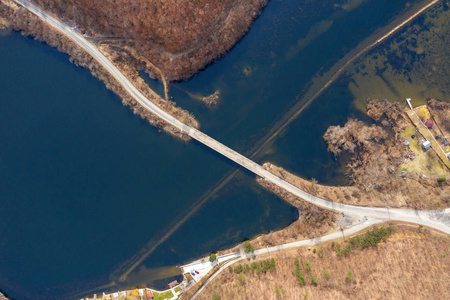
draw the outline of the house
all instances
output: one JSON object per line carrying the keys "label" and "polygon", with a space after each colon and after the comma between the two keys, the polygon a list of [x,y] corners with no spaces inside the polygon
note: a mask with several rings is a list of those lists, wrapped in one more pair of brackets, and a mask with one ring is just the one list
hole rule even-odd
{"label": "house", "polygon": [[425,122],[425,124],[429,129],[433,128],[434,124],[433,120],[429,119]]}
{"label": "house", "polygon": [[430,142],[426,140],[426,141],[423,142],[422,147],[425,151],[429,149],[431,147],[431,143]]}

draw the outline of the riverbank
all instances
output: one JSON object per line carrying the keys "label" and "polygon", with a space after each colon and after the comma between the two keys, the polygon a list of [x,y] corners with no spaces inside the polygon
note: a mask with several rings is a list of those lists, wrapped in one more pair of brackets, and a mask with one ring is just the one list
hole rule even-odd
{"label": "riverbank", "polygon": [[99,299],[106,300],[174,300],[179,298],[180,294],[180,288],[178,285],[170,288],[170,289],[162,291],[146,288],[139,288],[121,291],[109,293],[97,294],[91,295],[93,296],[83,298],[82,300],[95,300]]}
{"label": "riverbank", "polygon": [[[107,88],[119,95],[122,100],[123,104],[128,106],[132,109],[134,113],[140,116],[154,126],[170,134],[183,140],[189,140],[190,138],[175,127],[164,121],[144,108],[128,94],[119,82],[112,76],[97,62],[88,54],[79,48],[76,44],[56,30],[48,25],[39,18],[14,2],[10,0],[2,0],[0,3],[0,13],[4,18],[2,21],[5,27],[18,31],[25,35],[30,35],[56,48],[60,51],[69,55],[71,61],[75,64],[89,69],[93,75],[106,84]],[[104,50],[108,57],[147,98],[159,107],[177,118],[181,121],[195,128],[199,127],[198,121],[188,112],[178,107],[173,102],[164,100],[153,91],[138,74],[137,70],[124,63],[121,57],[112,48],[109,52]]]}
{"label": "riverbank", "polygon": [[[36,4],[57,16],[79,27],[81,32],[99,43],[122,49],[127,49],[132,57],[127,63],[135,69],[143,69],[156,78],[170,81],[187,79],[213,61],[226,53],[246,32],[266,4],[268,0],[237,1],[231,0],[213,1],[202,0],[194,1],[153,1],[149,3],[145,1],[134,1],[130,5],[129,1],[121,0],[106,4],[89,1],[60,1],[36,0]],[[120,7],[121,13],[117,15],[115,7]],[[151,61],[152,65],[146,64]]]}
{"label": "riverbank", "polygon": [[4,294],[0,292],[0,300],[9,300]]}
{"label": "riverbank", "polygon": [[[270,163],[266,163],[262,166],[271,173],[293,185],[317,197],[337,203],[361,206],[426,209],[438,209],[447,208],[450,191],[450,187],[447,181],[450,180],[450,173],[445,163],[449,161],[446,156],[450,151],[448,147],[440,144],[448,143],[446,137],[438,129],[438,123],[432,130],[425,127],[416,115],[421,108],[416,109],[416,113],[412,113],[395,102],[384,100],[372,99],[368,102],[367,115],[377,124],[367,125],[355,119],[349,119],[344,125],[330,126],[325,133],[323,137],[327,143],[328,149],[345,168],[350,181],[348,186],[328,186],[319,184],[314,178],[306,180]],[[292,198],[291,194],[280,194],[279,188],[260,179],[259,183],[284,199]],[[423,149],[424,140],[432,140],[430,149]],[[440,116],[443,112],[435,105],[435,113]],[[434,124],[430,118],[422,117]],[[431,115],[425,107],[426,114]],[[421,126],[417,130],[414,126]]]}

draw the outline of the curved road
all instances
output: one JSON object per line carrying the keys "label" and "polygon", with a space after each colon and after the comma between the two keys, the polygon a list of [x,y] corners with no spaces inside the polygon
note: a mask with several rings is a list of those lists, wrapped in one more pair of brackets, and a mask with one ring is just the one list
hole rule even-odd
{"label": "curved road", "polygon": [[[216,262],[210,263],[207,256],[202,260],[195,261],[187,265],[181,266],[183,273],[191,272],[189,270],[198,270],[200,274],[193,277],[200,276],[196,281],[200,280],[204,276],[218,263],[225,262],[214,274],[209,277],[201,287],[191,296],[190,300],[196,299],[197,297],[208,284],[223,271],[228,269],[228,267],[240,261],[248,259],[251,256],[238,252],[228,254],[218,257]],[[259,249],[254,251],[253,255],[261,255],[279,251],[286,250],[303,246],[312,246],[328,241],[351,235],[373,225],[383,222],[382,220],[374,219],[366,219],[361,223],[351,227],[351,228],[340,231],[336,231],[324,236],[306,240],[302,240],[266,248]]]}
{"label": "curved road", "polygon": [[97,47],[87,40],[80,34],[73,30],[67,25],[50,15],[48,13],[26,0],[14,0],[17,4],[21,5],[42,19],[51,26],[70,38],[95,59],[113,76],[118,80],[130,95],[145,108],[190,136],[194,139],[214,150],[250,171],[299,197],[305,200],[321,207],[341,212],[352,213],[385,220],[389,219],[416,223],[434,228],[450,234],[450,223],[449,210],[441,211],[417,211],[405,209],[374,208],[362,207],[340,204],[328,201],[311,195],[295,187],[269,172],[261,166],[198,130],[183,123],[148,100],[142,93],[138,91],[128,79],[97,49]]}

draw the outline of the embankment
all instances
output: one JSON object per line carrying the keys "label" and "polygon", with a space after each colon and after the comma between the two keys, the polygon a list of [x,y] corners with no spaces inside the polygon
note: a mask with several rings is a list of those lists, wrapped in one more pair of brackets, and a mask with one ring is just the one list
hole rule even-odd
{"label": "embankment", "polygon": [[[36,16],[12,1],[8,0],[0,0],[0,12],[2,25],[26,35],[32,36],[56,48],[60,51],[69,55],[71,60],[74,64],[88,68],[94,76],[105,83],[107,87],[121,97],[123,104],[128,106],[137,114],[154,126],[163,130],[183,140],[187,140],[190,138],[171,125],[165,122],[145,109],[128,94],[115,78],[110,75],[107,71],[88,54],[82,50],[68,38],[49,26]],[[154,103],[166,111],[175,116],[183,122],[193,127],[199,128],[198,121],[188,112],[181,109],[172,102],[164,100],[148,87],[138,73],[136,69],[132,67],[123,60],[121,55],[117,54],[117,50],[113,48],[108,51],[104,51],[108,57],[127,77],[138,89]]]}

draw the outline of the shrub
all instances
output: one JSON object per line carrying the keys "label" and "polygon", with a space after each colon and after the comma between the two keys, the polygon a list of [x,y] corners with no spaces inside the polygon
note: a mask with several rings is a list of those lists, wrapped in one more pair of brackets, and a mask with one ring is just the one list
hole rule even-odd
{"label": "shrub", "polygon": [[307,271],[311,270],[311,265],[307,259],[305,262],[306,270],[309,270]]}
{"label": "shrub", "polygon": [[330,275],[328,271],[326,269],[323,273],[323,274],[325,278],[329,278]]}
{"label": "shrub", "polygon": [[250,270],[250,266],[247,264],[245,264],[243,270],[244,273],[248,272]]}
{"label": "shrub", "polygon": [[220,296],[218,292],[217,291],[215,292],[214,293],[212,297],[213,300],[220,300]]}
{"label": "shrub", "polygon": [[245,281],[245,277],[244,274],[240,273],[242,274],[239,274],[238,279],[243,283]]}
{"label": "shrub", "polygon": [[280,293],[280,289],[276,286],[275,287],[275,292],[279,297]]}
{"label": "shrub", "polygon": [[234,272],[237,273],[242,273],[243,269],[243,266],[240,264],[234,268]]}
{"label": "shrub", "polygon": [[214,262],[217,258],[217,255],[215,253],[211,253],[209,259],[210,262]]}
{"label": "shrub", "polygon": [[299,264],[299,260],[297,259],[295,259],[295,264],[296,268],[295,271],[294,271],[297,277],[297,281],[300,285],[304,285],[305,283],[305,278],[302,271],[301,270]]}
{"label": "shrub", "polygon": [[364,248],[372,246],[378,246],[378,243],[383,239],[384,239],[394,231],[394,228],[391,226],[386,227],[388,228],[382,227],[377,229],[377,228],[374,229],[368,232],[364,235],[353,238],[350,239],[350,243],[355,247]]}
{"label": "shrub", "polygon": [[317,286],[318,281],[317,277],[315,277],[311,272],[310,277],[313,285]]}
{"label": "shrub", "polygon": [[353,278],[353,276],[351,270],[349,270],[346,275],[346,280],[350,282]]}
{"label": "shrub", "polygon": [[336,252],[337,256],[346,255],[350,254],[352,250],[357,248],[362,249],[373,246],[378,246],[380,240],[387,241],[387,237],[395,230],[392,226],[388,226],[387,228],[383,227],[374,229],[361,236],[353,237],[355,238],[350,238],[350,245],[348,245],[341,251],[340,245],[336,242]]}
{"label": "shrub", "polygon": [[258,265],[256,262],[252,262],[251,264],[251,268],[252,272],[257,269]]}
{"label": "shrub", "polygon": [[244,252],[247,253],[254,252],[254,248],[251,246],[250,241],[246,240],[245,242],[244,240]]}

